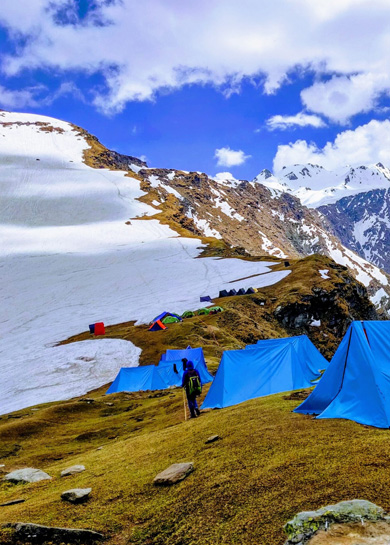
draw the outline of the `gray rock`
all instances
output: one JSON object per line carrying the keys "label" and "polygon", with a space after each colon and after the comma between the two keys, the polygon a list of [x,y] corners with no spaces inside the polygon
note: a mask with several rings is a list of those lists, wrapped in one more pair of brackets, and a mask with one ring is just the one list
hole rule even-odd
{"label": "gray rock", "polygon": [[222,438],[218,435],[213,435],[209,437],[205,442],[205,444],[207,444],[212,443],[221,439]]}
{"label": "gray rock", "polygon": [[63,477],[76,474],[85,471],[85,466],[83,465],[74,465],[62,471],[61,472],[61,477]]}
{"label": "gray rock", "polygon": [[79,489],[75,488],[77,489],[73,489],[63,492],[61,495],[61,499],[75,504],[80,503],[87,501],[92,490],[92,488]]}
{"label": "gray rock", "polygon": [[17,499],[13,500],[3,503],[0,504],[0,507],[10,506],[13,505],[25,502],[27,500],[23,499]]}
{"label": "gray rock", "polygon": [[194,471],[193,461],[188,463],[176,463],[171,465],[167,469],[160,473],[154,478],[153,483],[155,485],[171,485],[181,481],[187,477],[190,473]]}
{"label": "gray rock", "polygon": [[48,474],[41,470],[32,468],[24,468],[22,469],[16,470],[9,473],[4,476],[4,480],[10,481],[16,483],[30,483],[37,482],[42,480],[51,479],[51,478]]}
{"label": "gray rock", "polygon": [[51,541],[54,543],[60,543],[64,542],[68,543],[87,544],[101,540],[105,537],[100,533],[91,530],[67,528],[55,527],[50,527],[29,523],[17,522],[3,525],[3,527],[14,528],[15,530],[15,537],[22,542],[41,543],[47,541]]}
{"label": "gray rock", "polygon": [[386,513],[383,509],[368,501],[355,499],[357,500],[343,501],[337,504],[324,507],[316,511],[310,511],[302,512],[286,523],[284,529],[288,536],[288,539],[285,545],[291,545],[296,544],[303,545],[307,543],[314,534],[320,530],[327,529],[330,524],[337,523],[345,523],[369,521],[381,521],[385,520]]}

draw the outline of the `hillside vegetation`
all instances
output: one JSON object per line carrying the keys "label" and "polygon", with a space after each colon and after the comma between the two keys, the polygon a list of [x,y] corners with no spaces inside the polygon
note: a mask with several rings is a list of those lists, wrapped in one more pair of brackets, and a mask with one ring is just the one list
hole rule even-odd
{"label": "hillside vegetation", "polygon": [[[82,398],[39,406],[0,417],[0,463],[4,472],[23,467],[37,467],[49,473],[54,479],[30,485],[14,485],[0,481],[0,503],[22,498],[25,503],[0,508],[0,523],[20,521],[59,526],[90,528],[104,533],[108,544],[193,545],[233,543],[258,544],[283,544],[283,524],[298,511],[357,497],[368,499],[390,509],[388,436],[386,431],[373,429],[345,421],[319,421],[291,412],[307,393],[282,394],[254,400],[223,410],[205,412],[198,420],[184,422],[182,390],[174,389],[162,392],[105,395],[106,385]],[[190,318],[179,324],[170,324],[166,331],[149,333],[147,327],[126,323],[109,326],[107,336],[129,339],[143,349],[141,364],[156,363],[165,348],[182,348],[188,345],[203,346],[209,368],[215,372],[223,350],[241,347],[258,339],[307,333],[329,358],[350,320],[377,317],[364,287],[353,279],[345,268],[325,257],[311,256],[290,264],[291,274],[284,280],[253,295],[216,300],[225,310],[221,314]],[[172,463],[194,461],[196,470],[185,481],[170,488],[157,488],[152,485],[153,477]],[[83,505],[66,504],[60,500],[61,491],[78,487],[92,487],[91,499]],[[60,479],[60,471],[73,464],[85,464],[86,472]],[[0,544],[12,543],[12,530],[1,529]],[[206,445],[205,440],[212,434],[220,435],[222,440]],[[88,332],[64,342],[89,338]],[[319,270],[328,270],[327,278],[321,278]],[[313,319],[322,321],[320,326],[310,326]]]}

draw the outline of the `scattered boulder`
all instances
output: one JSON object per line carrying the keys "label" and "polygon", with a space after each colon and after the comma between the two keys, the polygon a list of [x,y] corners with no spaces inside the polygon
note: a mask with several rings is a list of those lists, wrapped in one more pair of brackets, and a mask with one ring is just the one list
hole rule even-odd
{"label": "scattered boulder", "polygon": [[61,499],[65,501],[67,501],[74,504],[82,503],[88,500],[90,494],[92,490],[92,488],[79,489],[75,488],[77,489],[73,489],[63,492],[61,495]]}
{"label": "scattered boulder", "polygon": [[9,473],[4,476],[4,480],[10,481],[16,483],[30,483],[37,482],[42,480],[51,479],[51,478],[48,474],[41,470],[32,468],[24,468],[22,469],[16,470]]}
{"label": "scattered boulder", "polygon": [[386,520],[386,513],[382,508],[368,501],[355,499],[357,500],[343,501],[336,504],[324,507],[316,511],[310,511],[302,512],[297,515],[285,525],[284,529],[287,534],[288,539],[285,545],[304,545],[320,530],[327,530],[329,526],[335,523],[347,524],[357,522],[362,523],[365,521],[382,521]]}
{"label": "scattered boulder", "polygon": [[194,466],[192,461],[188,463],[175,463],[170,466],[165,470],[160,473],[154,478],[153,483],[155,485],[171,485],[181,481],[194,471]]}
{"label": "scattered boulder", "polygon": [[13,505],[25,502],[27,500],[23,499],[17,499],[13,500],[3,503],[0,504],[0,507],[10,506]]}
{"label": "scattered boulder", "polygon": [[48,541],[55,543],[78,543],[89,544],[101,540],[105,537],[100,533],[90,530],[69,528],[51,527],[29,523],[17,522],[3,525],[4,527],[13,528],[15,529],[15,538],[21,542],[26,543],[42,543]]}
{"label": "scattered boulder", "polygon": [[62,471],[61,472],[61,477],[63,477],[76,474],[85,471],[85,466],[83,465],[74,465]]}
{"label": "scattered boulder", "polygon": [[209,437],[205,442],[205,444],[207,444],[215,442],[221,439],[222,438],[218,435],[213,435]]}

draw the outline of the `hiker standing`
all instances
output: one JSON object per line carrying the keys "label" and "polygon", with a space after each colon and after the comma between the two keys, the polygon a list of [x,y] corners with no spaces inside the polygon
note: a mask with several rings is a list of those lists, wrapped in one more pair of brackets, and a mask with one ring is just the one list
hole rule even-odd
{"label": "hiker standing", "polygon": [[200,395],[202,389],[200,376],[198,371],[194,369],[194,365],[192,361],[187,361],[186,367],[186,371],[184,373],[182,381],[182,387],[185,388],[189,410],[190,412],[191,418],[195,418],[200,415],[200,411],[198,407],[196,397]]}

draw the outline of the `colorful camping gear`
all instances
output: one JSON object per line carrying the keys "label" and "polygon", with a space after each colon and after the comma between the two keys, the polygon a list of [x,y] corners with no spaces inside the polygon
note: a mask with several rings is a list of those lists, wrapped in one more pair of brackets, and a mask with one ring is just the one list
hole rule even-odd
{"label": "colorful camping gear", "polygon": [[224,310],[222,307],[218,306],[212,306],[214,307],[209,307],[209,309],[208,309],[211,315],[212,314],[213,314],[221,312]]}
{"label": "colorful camping gear", "polygon": [[202,348],[192,348],[189,346],[185,349],[168,349],[165,354],[162,354],[158,367],[160,369],[164,368],[167,366],[173,368],[174,363],[180,376],[180,382],[178,381],[178,377],[170,374],[170,380],[176,379],[175,383],[169,385],[175,385],[180,386],[183,372],[183,365],[181,360],[184,358],[193,362],[195,368],[200,374],[202,385],[213,380],[213,378],[208,371]]}
{"label": "colorful camping gear", "polygon": [[165,323],[172,323],[170,322],[165,322],[164,319],[169,316],[173,317],[178,319],[173,321],[182,321],[182,319],[179,315],[171,313],[165,311],[155,318],[151,323],[150,328],[149,326],[149,331],[155,331],[162,330],[166,329]]}
{"label": "colorful camping gear", "polygon": [[151,390],[162,390],[167,388],[167,384],[160,374],[158,368],[152,364],[147,366],[125,368],[121,368],[117,376],[106,393],[108,394],[125,391],[128,392],[133,392]]}
{"label": "colorful camping gear", "polygon": [[228,293],[229,296],[233,296],[237,295],[237,293],[235,289],[231,289]]}
{"label": "colorful camping gear", "polygon": [[95,328],[95,324],[90,324],[89,326],[89,330],[91,334],[94,334]]}
{"label": "colorful camping gear", "polygon": [[193,311],[186,311],[182,314],[182,318],[189,318],[194,316],[195,315]]}
{"label": "colorful camping gear", "polygon": [[176,323],[180,321],[177,317],[173,316],[165,316],[167,317],[163,318],[162,323],[165,324]]}
{"label": "colorful camping gear", "polygon": [[149,328],[148,331],[156,331],[163,330],[167,329],[165,325],[159,320],[156,320],[158,321],[152,323]]}
{"label": "colorful camping gear", "polygon": [[310,387],[313,381],[320,377],[320,370],[326,368],[328,363],[307,337],[304,335],[295,337],[265,341],[260,341],[249,349],[224,351],[216,376],[204,401],[202,408],[222,408],[237,404],[251,399],[281,392]]}
{"label": "colorful camping gear", "polygon": [[220,291],[219,292],[219,298],[226,297],[228,296],[228,291],[226,290],[222,290]]}
{"label": "colorful camping gear", "polygon": [[256,290],[253,288],[251,287],[246,290],[246,294],[252,294],[256,293]]}
{"label": "colorful camping gear", "polygon": [[384,428],[390,428],[390,321],[356,321],[351,324],[330,363],[319,383],[311,394],[294,412],[305,414],[316,414],[318,419],[333,418],[340,418],[352,420],[361,424]]}
{"label": "colorful camping gear", "polygon": [[246,290],[244,288],[240,288],[237,292],[237,295],[244,295],[246,294]]}
{"label": "colorful camping gear", "polygon": [[211,311],[207,308],[202,308],[196,311],[197,316],[198,315],[208,315],[210,312]]}
{"label": "colorful camping gear", "polygon": [[105,335],[105,327],[103,322],[99,322],[94,324],[94,335],[97,336],[101,335]]}

